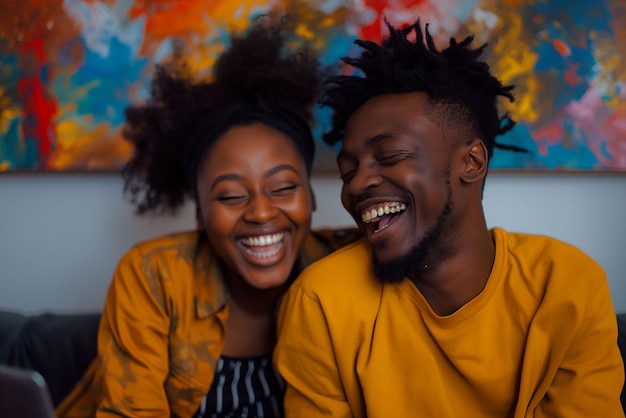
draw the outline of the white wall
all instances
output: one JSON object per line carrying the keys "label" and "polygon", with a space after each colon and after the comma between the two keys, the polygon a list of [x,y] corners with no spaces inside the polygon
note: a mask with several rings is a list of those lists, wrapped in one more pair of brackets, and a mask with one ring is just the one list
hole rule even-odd
{"label": "white wall", "polygon": [[[26,312],[49,310],[68,312],[97,311],[101,309],[112,272],[119,257],[134,243],[169,231],[190,228],[194,224],[191,204],[176,218],[137,218],[132,213],[132,206],[122,198],[122,181],[117,174],[7,174],[0,174],[0,309],[15,309]],[[485,191],[484,203],[489,226],[501,226],[511,230],[551,235],[578,246],[592,256],[606,269],[616,311],[626,313],[626,175],[571,174],[530,175],[490,173]],[[316,176],[313,182],[317,197],[318,209],[314,216],[314,226],[339,226],[353,223],[339,203],[340,182],[335,176]]]}

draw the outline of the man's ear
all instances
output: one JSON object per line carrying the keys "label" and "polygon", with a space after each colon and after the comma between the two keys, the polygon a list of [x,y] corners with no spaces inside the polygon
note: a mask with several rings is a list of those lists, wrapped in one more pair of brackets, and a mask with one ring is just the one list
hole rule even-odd
{"label": "man's ear", "polygon": [[487,149],[483,141],[479,139],[475,139],[462,146],[463,152],[463,170],[461,176],[462,183],[473,183],[478,181],[482,181],[485,177],[488,169],[489,158]]}

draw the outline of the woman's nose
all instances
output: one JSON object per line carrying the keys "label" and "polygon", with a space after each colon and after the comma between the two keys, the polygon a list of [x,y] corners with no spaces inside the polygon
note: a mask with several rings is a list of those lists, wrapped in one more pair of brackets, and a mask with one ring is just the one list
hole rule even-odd
{"label": "woman's nose", "polygon": [[247,209],[244,215],[244,219],[249,222],[261,224],[267,223],[267,222],[277,215],[278,210],[270,197],[263,195],[259,195],[253,197],[250,201]]}

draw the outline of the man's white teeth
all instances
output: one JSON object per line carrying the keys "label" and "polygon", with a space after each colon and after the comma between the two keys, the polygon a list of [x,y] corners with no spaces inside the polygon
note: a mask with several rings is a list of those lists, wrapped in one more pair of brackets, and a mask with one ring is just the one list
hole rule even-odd
{"label": "man's white teeth", "polygon": [[375,208],[366,211],[362,213],[362,221],[365,223],[377,222],[379,217],[390,214],[402,212],[402,211],[406,210],[406,204],[402,203],[398,205],[396,204],[391,205],[387,204],[376,209]]}
{"label": "man's white teeth", "polygon": [[284,233],[274,233],[276,234],[271,234],[260,236],[246,238],[242,240],[242,243],[247,246],[254,247],[264,246],[271,245],[281,242],[283,239]]}

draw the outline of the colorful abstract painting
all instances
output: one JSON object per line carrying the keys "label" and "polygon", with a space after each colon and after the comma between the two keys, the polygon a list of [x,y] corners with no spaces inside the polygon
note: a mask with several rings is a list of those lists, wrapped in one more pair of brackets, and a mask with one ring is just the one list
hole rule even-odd
{"label": "colorful abstract painting", "polygon": [[[323,64],[337,63],[340,57],[359,53],[352,42],[359,38],[378,40],[386,33],[381,15],[396,26],[414,22],[418,17],[427,22],[438,46],[445,47],[451,36],[475,35],[476,45],[488,42],[488,58],[493,70],[505,84],[516,84],[516,101],[505,109],[519,124],[501,140],[530,150],[525,154],[497,150],[490,166],[502,170],[579,171],[626,171],[626,2],[622,0],[584,0],[562,1],[536,0],[266,0],[0,0],[0,171],[118,171],[133,151],[120,135],[126,106],[146,100],[155,65],[170,58],[175,44],[182,42],[191,52],[189,65],[199,72],[209,70],[216,57],[228,43],[228,32],[245,28],[253,18],[272,10],[300,16],[296,35],[319,50]],[[319,142],[316,170],[333,170],[335,150]],[[320,108],[316,136],[328,128],[329,110]]]}

